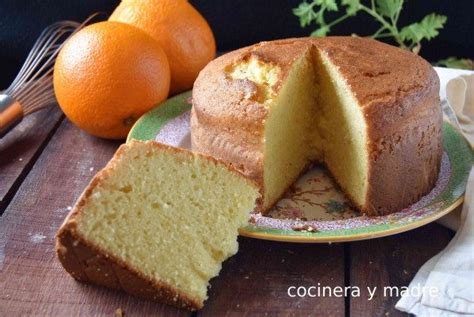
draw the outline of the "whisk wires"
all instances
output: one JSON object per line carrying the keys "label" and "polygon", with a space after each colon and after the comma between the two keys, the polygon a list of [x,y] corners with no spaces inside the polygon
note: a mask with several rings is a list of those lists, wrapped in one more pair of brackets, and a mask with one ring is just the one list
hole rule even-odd
{"label": "whisk wires", "polygon": [[92,16],[82,23],[70,21],[65,21],[57,22],[44,29],[28,55],[24,64],[15,79],[3,93],[13,98],[21,104],[23,109],[23,115],[25,116],[54,103],[55,99],[53,85],[53,73],[55,60],[60,50],[65,43],[65,39],[75,33],[91,20],[95,16]]}

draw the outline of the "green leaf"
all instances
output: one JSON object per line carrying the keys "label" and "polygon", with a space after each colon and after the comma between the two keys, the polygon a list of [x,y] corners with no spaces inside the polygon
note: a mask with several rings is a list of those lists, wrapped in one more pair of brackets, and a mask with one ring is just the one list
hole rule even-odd
{"label": "green leaf", "polygon": [[309,2],[303,1],[305,2],[300,3],[298,7],[293,9],[293,14],[298,17],[299,17],[300,25],[302,27],[309,25],[316,16],[316,14],[313,9],[313,5],[308,3]]}
{"label": "green leaf", "polygon": [[324,17],[324,12],[325,11],[321,10],[317,13],[316,14],[315,19],[314,19],[317,24],[321,26],[326,24]]}
{"label": "green leaf", "polygon": [[322,8],[326,8],[329,11],[338,11],[338,7],[336,1],[337,0],[322,0],[321,6]]}
{"label": "green leaf", "polygon": [[428,15],[422,20],[421,24],[423,29],[425,33],[425,38],[429,40],[435,37],[439,34],[438,30],[443,28],[447,20],[447,17],[445,16],[433,13],[429,15]]}
{"label": "green leaf", "polygon": [[376,0],[376,11],[377,11],[382,15],[390,18],[394,18],[402,9],[404,1],[405,0]]}
{"label": "green leaf", "polygon": [[402,28],[400,32],[400,36],[403,41],[410,41],[414,43],[418,43],[424,39],[429,40],[435,37],[439,34],[439,29],[442,29],[447,20],[447,17],[433,13],[424,17],[421,22],[417,22],[409,25]]}
{"label": "green leaf", "polygon": [[330,29],[329,27],[325,25],[326,26],[322,26],[318,29],[312,32],[311,35],[313,37],[323,37],[327,35],[329,33]]}
{"label": "green leaf", "polygon": [[360,9],[360,0],[342,0],[342,5],[346,6],[346,13],[349,15],[355,15]]}
{"label": "green leaf", "polygon": [[474,61],[470,59],[466,59],[454,57],[450,57],[439,61],[435,63],[435,66],[441,66],[450,68],[463,69],[470,70],[474,70]]}
{"label": "green leaf", "polygon": [[400,38],[404,41],[410,41],[416,43],[420,41],[419,31],[420,27],[418,23],[413,23],[413,24],[403,27],[400,32]]}

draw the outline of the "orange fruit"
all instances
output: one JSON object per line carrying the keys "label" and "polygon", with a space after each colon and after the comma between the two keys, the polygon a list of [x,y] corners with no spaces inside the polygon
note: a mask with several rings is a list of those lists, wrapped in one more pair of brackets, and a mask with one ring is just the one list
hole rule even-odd
{"label": "orange fruit", "polygon": [[122,0],[110,17],[108,21],[117,21],[127,23],[140,28],[157,40],[166,53],[170,64],[171,74],[171,85],[170,92],[174,94],[191,89],[198,74],[205,65],[215,57],[216,51],[216,45],[212,31],[207,22],[191,4],[184,0]]}
{"label": "orange fruit", "polygon": [[57,57],[54,69],[54,89],[59,105],[67,117],[78,127],[95,136],[113,139],[121,139],[125,137],[136,120],[144,113],[167,98],[169,92],[170,78],[170,72],[166,54],[152,37],[135,27],[120,22],[101,22],[86,27],[74,35],[67,41]]}

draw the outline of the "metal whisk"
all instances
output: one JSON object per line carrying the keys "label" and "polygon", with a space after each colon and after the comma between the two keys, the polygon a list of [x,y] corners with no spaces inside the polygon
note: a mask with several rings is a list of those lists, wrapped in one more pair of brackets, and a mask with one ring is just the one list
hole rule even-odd
{"label": "metal whisk", "polygon": [[81,24],[73,21],[60,21],[49,26],[43,31],[34,45],[20,71],[9,87],[4,91],[0,93],[0,138],[18,124],[19,124],[24,117],[39,110],[51,105],[55,102],[55,97],[53,87],[53,71],[56,58],[66,39],[79,30],[87,21]]}

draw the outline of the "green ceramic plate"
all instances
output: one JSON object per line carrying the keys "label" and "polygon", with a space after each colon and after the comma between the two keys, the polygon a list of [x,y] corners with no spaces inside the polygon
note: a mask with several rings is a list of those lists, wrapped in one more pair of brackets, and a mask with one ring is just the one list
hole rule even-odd
{"label": "green ceramic plate", "polygon": [[[270,213],[266,217],[253,212],[248,226],[240,230],[241,235],[254,238],[293,242],[331,242],[350,241],[380,237],[407,231],[434,221],[448,213],[462,203],[469,171],[474,161],[473,151],[463,137],[451,125],[444,123],[444,152],[441,170],[436,186],[429,194],[413,205],[399,212],[387,216],[375,217],[362,216],[351,209],[345,197],[334,184],[330,176],[322,166],[314,166],[294,184]],[[190,91],[168,100],[139,119],[129,134],[127,141],[132,139],[145,140],[154,140],[180,147],[190,148],[189,110],[192,108],[188,102]]]}

